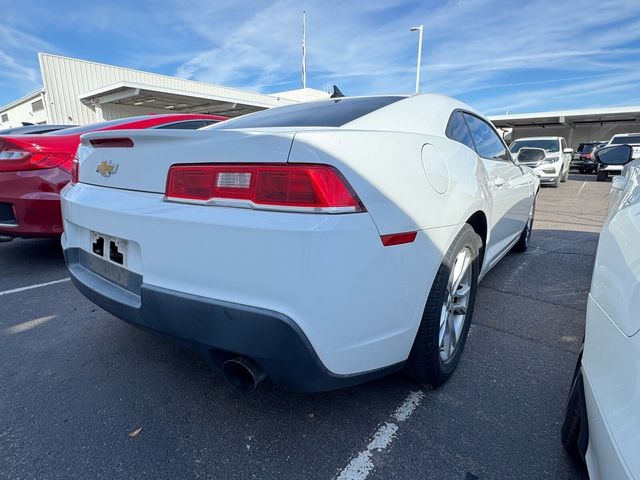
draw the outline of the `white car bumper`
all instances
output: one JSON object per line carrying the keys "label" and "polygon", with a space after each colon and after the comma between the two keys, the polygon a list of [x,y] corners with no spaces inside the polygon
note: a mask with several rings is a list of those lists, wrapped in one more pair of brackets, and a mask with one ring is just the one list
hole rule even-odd
{"label": "white car bumper", "polygon": [[[111,312],[134,323],[222,351],[236,353],[255,358],[276,382],[300,390],[334,388],[333,382],[304,385],[303,362],[317,363],[317,371],[305,374],[310,378],[324,371],[332,381],[347,380],[353,375],[400,367],[409,354],[422,315],[431,282],[439,266],[447,244],[460,228],[455,225],[429,234],[420,231],[415,242],[384,248],[374,222],[368,213],[335,215],[271,212],[246,209],[189,205],[164,202],[163,195],[105,188],[81,184],[63,190],[62,203],[65,233],[62,242],[76,283],[87,296]],[[92,231],[118,241],[125,256],[121,267],[92,253]],[[274,320],[283,320],[299,338],[292,341],[290,331],[273,339],[268,336],[275,329]],[[310,359],[291,358],[287,350],[304,349],[309,349]],[[255,336],[267,343],[281,343],[267,352],[264,346],[251,346]],[[249,330],[233,330],[250,316]],[[220,321],[219,313],[232,312]]]}
{"label": "white car bumper", "polygon": [[539,177],[541,183],[552,183],[556,181],[561,174],[561,170],[562,164],[560,161],[555,163],[541,165],[533,169],[535,174]]}
{"label": "white car bumper", "polygon": [[616,175],[621,174],[623,170],[624,166],[622,165],[607,165],[599,164],[598,166],[598,170],[608,172],[609,174]]}

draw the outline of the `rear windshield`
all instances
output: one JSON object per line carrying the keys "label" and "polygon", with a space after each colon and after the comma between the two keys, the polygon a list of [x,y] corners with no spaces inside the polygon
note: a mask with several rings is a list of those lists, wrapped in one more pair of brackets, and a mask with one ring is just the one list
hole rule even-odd
{"label": "rear windshield", "polygon": [[513,153],[517,153],[520,149],[525,147],[534,148],[539,148],[543,149],[548,153],[559,152],[559,141],[554,139],[538,139],[540,140],[532,139],[524,139],[520,140],[517,140],[512,143],[509,150]]}
{"label": "rear windshield", "polygon": [[222,122],[210,129],[228,129],[282,127],[339,127],[374,111],[406,98],[402,96],[381,96],[377,97],[345,98],[313,102],[302,103],[269,109],[246,116]]}
{"label": "rear windshield", "polygon": [[640,144],[640,135],[626,135],[624,136],[614,136],[611,141],[610,143],[613,144]]}
{"label": "rear windshield", "polygon": [[589,144],[580,144],[577,150],[577,152],[582,153],[589,153],[593,151],[596,145],[591,143],[587,143]]}

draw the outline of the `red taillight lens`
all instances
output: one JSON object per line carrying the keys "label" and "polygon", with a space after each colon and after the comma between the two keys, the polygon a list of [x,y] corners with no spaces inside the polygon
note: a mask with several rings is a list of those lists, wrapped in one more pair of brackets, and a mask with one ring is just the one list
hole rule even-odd
{"label": "red taillight lens", "polygon": [[166,193],[166,200],[183,202],[239,206],[258,208],[312,212],[343,213],[364,211],[361,203],[349,185],[335,168],[325,165],[302,165],[298,164],[272,165],[218,165],[204,164],[202,165],[174,165],[169,170]]}
{"label": "red taillight lens", "polygon": [[43,169],[57,167],[64,169],[66,171],[70,171],[71,167],[72,155],[65,153],[31,151],[12,144],[6,141],[0,150],[0,171],[19,171]]}

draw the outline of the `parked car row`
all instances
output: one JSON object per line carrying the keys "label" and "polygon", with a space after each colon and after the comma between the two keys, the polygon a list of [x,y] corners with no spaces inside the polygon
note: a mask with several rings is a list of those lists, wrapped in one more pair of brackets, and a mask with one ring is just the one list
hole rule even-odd
{"label": "parked car row", "polygon": [[[31,126],[19,128],[17,133],[0,135],[0,235],[8,237],[55,237],[61,235],[63,226],[60,211],[60,191],[71,179],[72,162],[78,148],[81,134],[94,131],[110,131],[128,129],[189,129],[200,128],[226,119],[226,117],[197,114],[169,114],[165,115],[150,115],[109,121],[83,126],[61,129],[53,125],[53,130],[46,133],[33,134]],[[106,146],[96,144],[97,148]],[[35,126],[41,128],[46,126]]]}
{"label": "parked car row", "polygon": [[[540,178],[541,182],[556,187],[567,180],[570,169],[576,169],[583,174],[596,173],[598,181],[605,181],[609,175],[617,175],[623,171],[620,165],[606,163],[605,155],[596,161],[596,153],[605,146],[626,144],[632,146],[634,158],[640,158],[640,134],[630,133],[614,135],[610,141],[595,141],[580,143],[575,152],[567,146],[564,137],[530,137],[517,139],[511,143],[510,150],[522,164],[531,167]],[[544,151],[544,156],[527,150],[521,158],[519,154],[523,148],[530,149],[539,149]]]}

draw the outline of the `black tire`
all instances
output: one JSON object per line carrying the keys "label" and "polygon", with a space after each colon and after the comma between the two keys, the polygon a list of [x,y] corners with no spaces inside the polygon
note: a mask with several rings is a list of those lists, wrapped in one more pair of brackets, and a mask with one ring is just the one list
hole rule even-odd
{"label": "black tire", "polygon": [[580,364],[579,359],[577,371],[575,375],[567,402],[564,419],[561,431],[561,439],[563,446],[569,455],[577,461],[584,462],[584,458],[588,445],[588,427],[584,394],[584,383],[582,373],[579,368]]}
{"label": "black tire", "polygon": [[597,170],[597,181],[601,182],[606,180],[608,176],[608,172],[606,171]]}
{"label": "black tire", "polygon": [[525,252],[528,248],[531,233],[533,228],[533,224],[535,215],[535,206],[537,198],[537,194],[534,198],[532,208],[529,217],[525,226],[518,241],[512,248],[513,251],[520,253]]}
{"label": "black tire", "polygon": [[568,169],[563,176],[562,174],[561,176],[561,180],[560,181],[564,183],[565,182],[568,180],[569,173]]}
{"label": "black tire", "polygon": [[[470,225],[465,224],[456,237],[445,255],[432,284],[419,328],[410,353],[404,367],[404,373],[413,380],[420,383],[428,383],[434,386],[438,386],[444,383],[451,375],[457,366],[463,352],[473,315],[480,268],[480,258],[479,254],[482,247],[482,241]],[[447,290],[451,269],[458,254],[467,248],[471,251],[471,282],[466,314],[459,338],[452,356],[446,362],[442,360],[439,337],[440,329],[440,317],[448,295]]]}

